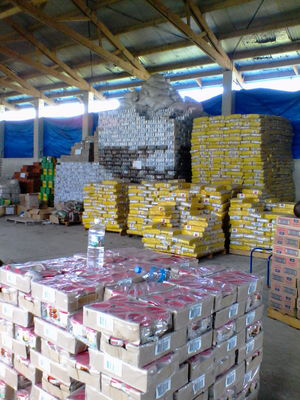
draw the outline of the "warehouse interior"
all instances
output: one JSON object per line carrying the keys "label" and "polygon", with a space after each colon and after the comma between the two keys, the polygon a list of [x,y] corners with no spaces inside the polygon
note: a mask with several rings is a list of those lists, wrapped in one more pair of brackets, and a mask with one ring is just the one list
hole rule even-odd
{"label": "warehouse interior", "polygon": [[0,6],[0,397],[9,400],[290,400],[299,399],[300,246],[300,5],[298,0],[39,0],[2,0]]}

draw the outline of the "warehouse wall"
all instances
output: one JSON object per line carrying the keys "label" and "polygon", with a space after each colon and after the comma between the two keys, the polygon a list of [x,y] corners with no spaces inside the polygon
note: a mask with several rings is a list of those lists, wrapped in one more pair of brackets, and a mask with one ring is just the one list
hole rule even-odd
{"label": "warehouse wall", "polygon": [[2,173],[1,177],[6,178],[10,178],[13,176],[14,172],[19,171],[22,166],[25,165],[31,165],[35,160],[32,158],[3,158],[2,161]]}

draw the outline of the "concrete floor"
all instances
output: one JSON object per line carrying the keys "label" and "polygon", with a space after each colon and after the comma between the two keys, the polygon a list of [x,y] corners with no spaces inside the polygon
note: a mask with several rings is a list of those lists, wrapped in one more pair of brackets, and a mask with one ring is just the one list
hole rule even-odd
{"label": "concrete floor", "polygon": [[[56,257],[69,256],[77,252],[85,252],[87,244],[87,233],[82,226],[72,226],[68,227],[52,225],[17,225],[7,222],[3,217],[0,221],[0,258],[6,263],[45,259]],[[259,400],[300,400],[300,332],[280,322],[271,319],[264,316],[264,356],[261,375],[261,388]],[[202,263],[217,263],[243,270],[247,270],[249,266],[249,257],[222,255],[210,260],[203,259]],[[106,248],[131,247],[143,248],[142,244],[139,238],[122,237],[118,234],[108,233],[105,239]],[[265,262],[257,259],[255,263],[255,268],[259,273],[264,271]],[[264,300],[267,305],[267,288],[264,292]]]}

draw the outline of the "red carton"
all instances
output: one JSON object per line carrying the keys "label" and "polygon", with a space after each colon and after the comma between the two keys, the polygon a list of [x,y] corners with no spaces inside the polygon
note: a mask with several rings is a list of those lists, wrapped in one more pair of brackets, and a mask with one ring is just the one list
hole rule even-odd
{"label": "red carton", "polygon": [[300,257],[300,249],[290,248],[283,245],[278,245],[274,244],[273,249],[273,254],[284,255],[291,257]]}
{"label": "red carton", "polygon": [[291,227],[295,227],[299,229],[300,231],[300,219],[298,218],[291,217],[285,216],[278,216],[276,222],[277,225],[282,225]]}
{"label": "red carton", "polygon": [[296,229],[292,227],[280,226],[279,224],[276,228],[276,235],[279,236],[288,236],[298,238],[300,238],[300,230]]}
{"label": "red carton", "polygon": [[287,236],[282,236],[276,235],[274,238],[274,242],[273,240],[274,245],[286,246],[287,247],[295,249],[300,249],[300,238],[296,238]]}

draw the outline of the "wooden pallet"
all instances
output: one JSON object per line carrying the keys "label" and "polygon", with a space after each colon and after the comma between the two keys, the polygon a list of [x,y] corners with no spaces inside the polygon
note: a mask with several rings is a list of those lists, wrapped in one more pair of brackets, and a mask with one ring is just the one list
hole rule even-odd
{"label": "wooden pallet", "polygon": [[[229,254],[245,256],[247,256],[249,257],[251,252],[250,251],[240,250],[230,249],[229,252]],[[270,253],[265,253],[257,251],[253,253],[253,257],[257,258],[266,259],[269,257]]]}
{"label": "wooden pallet", "polygon": [[210,253],[202,256],[197,257],[198,260],[205,258],[212,259],[215,257],[213,256],[222,255],[226,255],[227,253],[226,249],[222,249],[224,250],[218,250],[220,251]]}
{"label": "wooden pallet", "polygon": [[34,220],[29,218],[17,217],[8,217],[7,216],[6,221],[15,223],[15,224],[19,223],[27,225],[42,224],[43,221],[41,220]]}
{"label": "wooden pallet", "polygon": [[300,331],[300,320],[294,317],[287,315],[285,315],[276,310],[272,308],[268,308],[268,316],[273,319],[280,321],[296,329],[299,329]]}

